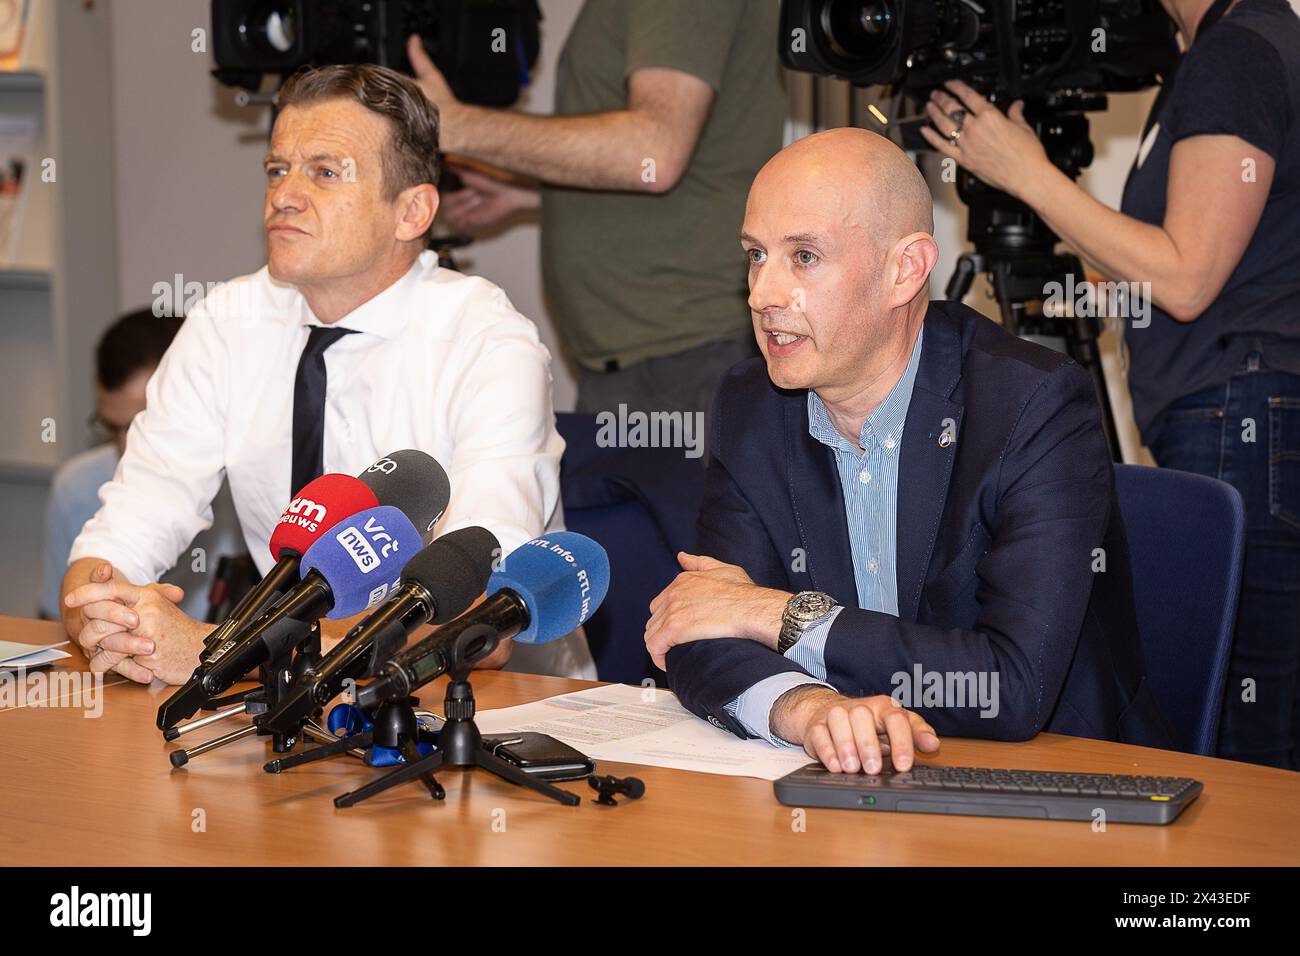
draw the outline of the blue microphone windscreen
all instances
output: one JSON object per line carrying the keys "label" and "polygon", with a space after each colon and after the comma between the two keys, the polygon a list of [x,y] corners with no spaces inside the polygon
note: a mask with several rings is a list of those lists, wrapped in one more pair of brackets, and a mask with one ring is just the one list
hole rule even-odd
{"label": "blue microphone windscreen", "polygon": [[381,506],[361,511],[340,521],[321,536],[304,554],[301,561],[301,572],[304,576],[314,569],[328,582],[334,597],[334,606],[326,616],[332,619],[344,618],[363,612],[383,602],[388,595],[399,587],[401,574],[408,560],[421,550],[423,543],[421,534],[401,510],[392,506]]}
{"label": "blue microphone windscreen", "polygon": [[587,620],[599,607],[607,593],[609,582],[609,563],[607,553],[596,541],[575,532],[559,531],[546,534],[523,544],[504,559],[500,569],[489,578],[486,591],[490,595],[505,587],[516,591],[528,606],[530,613],[529,626],[514,637],[515,641],[527,644],[547,643],[565,636]]}

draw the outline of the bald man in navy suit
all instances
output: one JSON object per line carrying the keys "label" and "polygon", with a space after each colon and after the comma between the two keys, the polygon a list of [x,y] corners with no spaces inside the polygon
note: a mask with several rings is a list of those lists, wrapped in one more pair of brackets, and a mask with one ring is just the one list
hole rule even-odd
{"label": "bald man in navy suit", "polygon": [[837,129],[799,140],[772,159],[753,181],[740,240],[749,261],[750,308],[763,357],[733,367],[718,393],[705,497],[698,521],[698,553],[679,555],[683,571],[652,604],[646,644],[686,708],[737,735],[803,748],[832,771],[878,771],[886,754],[896,769],[909,769],[916,751],[937,751],[940,734],[1022,741],[1042,731],[1168,747],[1168,728],[1148,688],[1136,625],[1128,553],[1099,406],[1090,374],[1064,355],[1018,339],[962,304],[929,300],[929,277],[937,259],[930,192],[916,166],[891,142],[865,130]]}

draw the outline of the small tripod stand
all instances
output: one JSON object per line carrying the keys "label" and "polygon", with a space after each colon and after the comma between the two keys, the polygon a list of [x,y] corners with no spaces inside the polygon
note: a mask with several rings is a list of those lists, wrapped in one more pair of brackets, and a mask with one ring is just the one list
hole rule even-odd
{"label": "small tripod stand", "polygon": [[[420,761],[425,755],[419,748],[419,724],[413,707],[419,702],[417,698],[409,697],[400,701],[386,701],[377,709],[371,725],[307,751],[274,759],[263,766],[267,773],[279,773],[297,766],[322,760],[354,750],[378,746],[398,750],[408,765]],[[445,791],[430,772],[420,776],[434,799],[444,799]]]}
{"label": "small tripod stand", "polygon": [[439,733],[438,750],[428,756],[407,764],[353,791],[341,795],[333,801],[337,808],[350,807],[395,786],[433,773],[443,766],[485,770],[497,776],[545,795],[565,805],[576,806],[582,801],[578,795],[536,779],[523,770],[508,763],[482,747],[482,736],[474,721],[475,701],[468,677],[476,661],[490,654],[500,641],[496,630],[485,627],[470,627],[457,636],[448,650],[448,672],[451,678],[443,705],[446,721]]}

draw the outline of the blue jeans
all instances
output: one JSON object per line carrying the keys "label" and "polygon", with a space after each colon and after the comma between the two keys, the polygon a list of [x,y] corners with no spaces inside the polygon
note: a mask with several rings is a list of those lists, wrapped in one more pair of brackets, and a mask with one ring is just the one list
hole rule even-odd
{"label": "blue jeans", "polygon": [[[1300,415],[1300,375],[1272,370],[1263,364],[1259,353],[1251,353],[1227,384],[1186,396],[1167,408],[1150,450],[1160,466],[1212,476],[1233,485],[1243,497],[1246,517],[1245,558],[1233,646],[1220,725],[1218,752],[1221,757],[1300,770],[1297,738],[1300,733]],[[1253,700],[1249,699],[1248,681],[1253,681]]]}

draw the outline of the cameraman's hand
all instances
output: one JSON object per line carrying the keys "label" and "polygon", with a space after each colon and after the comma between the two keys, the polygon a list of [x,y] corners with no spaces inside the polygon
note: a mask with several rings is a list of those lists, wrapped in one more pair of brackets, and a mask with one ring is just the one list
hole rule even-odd
{"label": "cameraman's hand", "polygon": [[439,146],[444,153],[453,153],[461,151],[464,120],[462,115],[464,111],[463,104],[458,100],[444,76],[428,55],[419,36],[411,35],[408,39],[407,52],[417,82],[427,97],[439,110]]}
{"label": "cameraman's hand", "polygon": [[537,208],[539,204],[538,189],[517,185],[458,165],[454,170],[464,186],[461,190],[441,193],[440,213],[452,228],[459,231],[471,231],[496,225],[518,211]]}
{"label": "cameraman's hand", "polygon": [[[1039,139],[1024,117],[1024,101],[1015,101],[1006,116],[984,97],[964,82],[953,80],[946,83],[947,91],[935,89],[925,110],[935,128],[921,127],[921,133],[928,143],[942,155],[953,159],[965,170],[987,184],[1019,198],[1024,190],[1032,191],[1043,175],[1054,169]],[[955,143],[949,134],[960,126],[953,116],[960,109],[966,114],[960,124],[961,134]]]}

